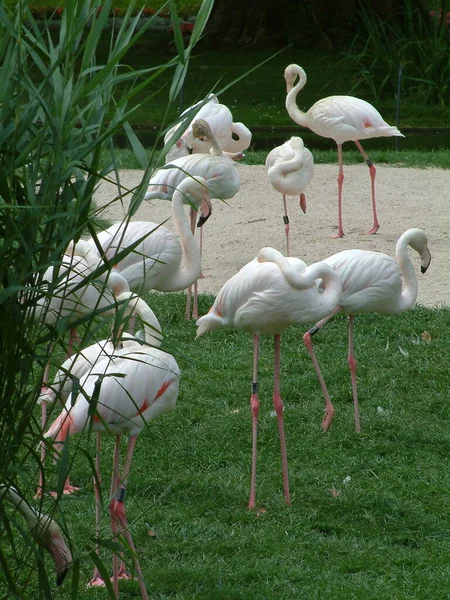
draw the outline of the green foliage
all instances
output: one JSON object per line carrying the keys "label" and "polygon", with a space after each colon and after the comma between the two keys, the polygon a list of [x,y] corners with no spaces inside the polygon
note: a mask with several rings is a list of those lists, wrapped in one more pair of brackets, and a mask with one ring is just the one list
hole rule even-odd
{"label": "green foliage", "polygon": [[[450,33],[445,20],[440,18],[438,13],[432,16],[409,0],[403,4],[402,22],[397,22],[384,18],[369,9],[361,2],[360,7],[364,29],[348,54],[359,64],[361,81],[354,87],[354,91],[361,87],[368,90],[377,99],[387,96],[396,96],[400,69],[403,82],[402,91],[408,102],[415,104],[437,105],[448,108],[450,101],[449,79],[450,75]],[[441,8],[445,14],[445,0]],[[362,50],[357,50],[362,44]]]}
{"label": "green foliage", "polygon": [[[14,3],[13,11],[0,3],[0,140],[0,347],[0,409],[2,416],[0,432],[0,481],[22,490],[37,486],[36,471],[42,468],[37,448],[41,435],[41,427],[35,411],[45,365],[50,360],[60,361],[67,351],[66,332],[79,323],[66,317],[47,325],[35,317],[36,305],[52,295],[61,278],[58,273],[63,253],[69,243],[88,231],[93,235],[98,217],[92,198],[97,185],[118,167],[112,137],[121,132],[133,142],[133,132],[128,124],[136,107],[136,94],[158,78],[166,69],[176,70],[181,63],[185,72],[193,45],[152,68],[134,69],[123,63],[124,57],[141,37],[147,35],[155,16],[144,20],[131,1],[117,28],[111,31],[107,52],[102,61],[97,58],[98,41],[103,38],[111,7],[111,0],[67,0],[56,29],[51,22],[36,21],[28,1]],[[2,511],[1,517],[11,548],[0,553],[0,560],[9,580],[1,586],[16,597],[52,597],[43,557],[29,537],[9,514]],[[60,488],[73,460],[64,452],[59,465],[59,484]],[[37,564],[41,592],[28,595],[27,586]],[[96,310],[83,322],[88,331],[96,326]],[[200,36],[205,20],[200,18],[194,28],[196,39]],[[148,186],[149,166],[136,193]],[[49,266],[55,267],[49,283],[42,287]],[[178,20],[176,5],[171,2],[171,13],[174,23]],[[56,500],[46,512],[52,514],[60,510]],[[206,14],[213,0],[205,0],[202,8]],[[16,540],[17,530],[22,534],[22,543]],[[72,456],[77,446],[72,444]]]}

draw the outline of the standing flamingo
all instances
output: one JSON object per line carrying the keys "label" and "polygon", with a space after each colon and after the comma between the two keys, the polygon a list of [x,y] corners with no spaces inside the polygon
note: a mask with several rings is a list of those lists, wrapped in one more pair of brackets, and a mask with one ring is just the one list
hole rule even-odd
{"label": "standing flamingo", "polygon": [[[162,336],[161,327],[157,318],[146,302],[131,292],[124,292],[117,297],[117,306],[125,310],[125,315],[139,316],[143,323],[143,340],[141,341],[129,334],[118,335],[116,342],[109,340],[103,340],[84,349],[68,358],[59,369],[49,392],[50,397],[46,401],[53,401],[57,399],[64,404],[66,404],[73,390],[74,381],[78,381],[93,371],[100,360],[107,359],[112,360],[115,356],[118,348],[128,351],[139,349],[142,344],[158,347],[162,344]],[[96,475],[94,479],[94,486],[96,505],[96,535],[100,538],[100,522],[101,500],[99,485],[100,477],[100,454],[101,436],[98,432],[96,447]],[[97,568],[95,568],[94,574],[89,586],[103,585],[103,581]]]}
{"label": "standing flamingo", "polygon": [[[327,265],[322,262],[312,264],[308,267],[301,259],[285,257],[275,249],[266,247],[260,250],[258,257],[247,264],[224,284],[219,292],[209,313],[197,321],[197,338],[208,331],[223,328],[235,328],[252,334],[254,342],[252,395],[250,401],[252,417],[252,465],[250,498],[248,506],[250,510],[256,506],[256,466],[257,444],[257,423],[260,404],[257,391],[259,347],[259,335],[274,335],[274,387],[273,402],[278,421],[281,449],[285,502],[290,503],[287,459],[283,419],[283,405],[280,393],[280,352],[281,332],[291,325],[308,323],[328,314],[338,305],[341,289],[338,275]],[[317,278],[322,278],[325,286],[324,295],[320,294],[316,284]]]}
{"label": "standing flamingo", "polygon": [[[175,406],[178,393],[180,372],[174,357],[158,349],[131,340],[127,346],[106,356],[101,352],[98,359],[80,380],[78,393],[69,397],[63,410],[45,434],[45,438],[61,443],[70,435],[91,431],[106,434],[115,435],[115,444],[110,506],[111,524],[114,539],[123,534],[131,550],[143,600],[149,600],[141,569],[129,528],[124,504],[126,488],[133,454],[138,435],[148,422],[160,415],[171,411]],[[122,563],[119,568],[118,557],[115,553],[113,565],[113,585],[115,597],[118,598],[118,579],[129,577]],[[128,449],[122,473],[119,473],[119,448],[122,434],[129,434]],[[105,584],[96,570],[90,585],[95,586]],[[99,497],[96,491],[97,518],[98,516]]]}
{"label": "standing flamingo", "polygon": [[[244,150],[250,146],[252,135],[249,129],[242,122],[234,123],[231,111],[226,105],[221,104],[215,94],[210,94],[208,101],[199,108],[195,115],[194,119],[203,119],[208,122],[213,134],[226,156],[235,160],[242,159]],[[194,153],[206,153],[213,150],[211,143],[207,140],[195,138],[190,124],[168,153],[165,162],[170,162],[183,156]],[[170,129],[164,136],[164,144],[168,143],[181,126],[180,122]],[[180,115],[179,120],[193,112],[204,101],[200,101],[186,110]]]}
{"label": "standing flamingo", "polygon": [[[192,130],[194,138],[207,140],[212,146],[213,154],[194,154],[176,159],[155,172],[149,183],[148,190],[144,197],[145,200],[159,199],[171,200],[174,191],[183,179],[198,176],[205,178],[209,198],[215,198],[225,200],[234,197],[240,189],[240,177],[233,161],[224,155],[207,122],[202,119],[198,119],[193,123]],[[196,283],[194,285],[194,304],[192,318],[198,318]],[[190,293],[188,293],[188,303],[186,311],[187,319],[190,315]],[[191,213],[191,228],[194,233],[194,221],[195,215]],[[204,219],[199,219],[198,227],[203,224]],[[202,238],[200,244],[200,252],[202,248]]]}
{"label": "standing flamingo", "polygon": [[[333,139],[337,143],[339,168],[338,183],[338,233],[332,237],[340,238],[344,236],[342,221],[342,188],[344,179],[342,155],[342,144],[347,141],[354,141],[369,168],[371,183],[373,218],[373,226],[368,233],[375,234],[379,228],[376,208],[375,189],[375,182],[376,168],[363,149],[359,140],[377,137],[399,136],[404,137],[397,127],[391,126],[385,122],[378,111],[369,103],[361,99],[350,96],[330,96],[317,101],[306,113],[300,110],[296,103],[297,94],[304,86],[307,80],[305,70],[294,63],[286,67],[284,74],[287,86],[286,108],[290,117],[298,124],[311,130],[320,136]],[[298,82],[293,85],[298,76]]]}
{"label": "standing flamingo", "polygon": [[[411,308],[416,300],[418,292],[418,285],[413,266],[407,252],[408,245],[419,254],[421,259],[421,272],[425,273],[431,261],[431,256],[425,231],[414,228],[406,231],[397,241],[395,255],[395,259],[383,253],[356,249],[342,251],[323,260],[339,275],[342,286],[342,295],[338,307],[306,333],[303,339],[309,353],[313,356],[311,337],[324,326],[326,322],[339,312],[346,312],[349,316],[349,339],[348,360],[351,376],[355,417],[356,431],[360,433],[360,424],[356,376],[356,362],[353,350],[353,323],[355,314],[374,312],[385,314],[399,314]],[[326,395],[325,417],[322,425],[325,431],[330,425],[334,415],[334,408]]]}
{"label": "standing flamingo", "polygon": [[304,191],[311,180],[313,175],[314,165],[312,153],[304,146],[303,140],[299,137],[291,137],[291,139],[270,151],[266,158],[265,164],[269,180],[272,186],[283,196],[284,212],[283,218],[286,238],[287,256],[290,256],[289,245],[289,220],[287,212],[286,195],[292,195],[299,196],[300,207],[305,214],[306,210],[306,197]]}
{"label": "standing flamingo", "polygon": [[[114,296],[130,289],[126,281],[119,273],[104,274],[96,280],[88,279],[99,265],[99,258],[90,245],[81,240],[75,244],[71,243],[66,250],[58,270],[53,267],[49,267],[44,274],[41,294],[34,308],[34,317],[49,325],[54,325],[60,320],[66,319],[69,323],[74,323],[86,315],[97,314],[103,316],[112,315],[115,309]],[[47,403],[50,399],[48,384],[49,362],[44,370],[41,392],[38,402],[41,406],[41,425],[43,430],[47,419]],[[73,345],[78,336],[76,328],[71,327],[67,355],[72,355]],[[77,490],[67,480],[64,489],[64,493],[69,494]],[[43,475],[41,470],[36,497],[40,496],[42,492]],[[41,446],[41,464],[45,461],[46,452],[45,443]]]}
{"label": "standing flamingo", "polygon": [[[203,177],[186,177],[178,182],[176,188],[171,196],[173,220],[178,236],[166,228],[155,223],[142,221],[117,223],[98,235],[98,241],[107,258],[114,261],[115,254],[141,240],[139,244],[126,256],[115,264],[115,271],[125,278],[131,290],[140,294],[153,289],[165,292],[184,290],[197,281],[201,274],[201,254],[184,211],[184,202],[188,201],[198,210],[208,192],[207,183]],[[91,238],[89,245],[96,247],[95,241]]]}
{"label": "standing flamingo", "polygon": [[56,582],[59,587],[62,584],[69,569],[72,561],[72,556],[70,550],[65,541],[58,524],[48,515],[42,513],[29,505],[27,501],[22,497],[18,493],[14,488],[2,484],[0,487],[0,501],[4,498],[9,500],[22,515],[27,523],[30,535],[38,545],[42,547],[50,553],[55,564],[56,570]]}

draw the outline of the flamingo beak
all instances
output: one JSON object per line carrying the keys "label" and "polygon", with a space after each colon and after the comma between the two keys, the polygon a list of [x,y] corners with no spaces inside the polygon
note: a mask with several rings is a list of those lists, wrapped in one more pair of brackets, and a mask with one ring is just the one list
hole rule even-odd
{"label": "flamingo beak", "polygon": [[431,262],[431,254],[428,249],[427,247],[421,258],[422,259],[421,264],[421,273],[424,274],[427,270]]}
{"label": "flamingo beak", "polygon": [[[212,207],[211,202],[207,199],[205,199],[202,205],[202,212],[201,212],[197,222],[197,226],[198,228],[202,227],[211,215],[212,213]],[[206,210],[205,212],[205,208],[206,206]]]}
{"label": "flamingo beak", "polygon": [[61,535],[54,535],[49,543],[46,548],[51,555],[55,564],[56,570],[56,583],[59,587],[63,582],[68,572],[72,558],[71,553],[64,539]]}

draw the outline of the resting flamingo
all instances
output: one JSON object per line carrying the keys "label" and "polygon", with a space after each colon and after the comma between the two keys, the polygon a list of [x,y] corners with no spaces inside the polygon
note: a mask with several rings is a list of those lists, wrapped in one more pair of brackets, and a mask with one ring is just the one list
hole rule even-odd
{"label": "resting flamingo", "polygon": [[[172,355],[135,340],[128,340],[125,347],[109,352],[100,351],[98,358],[80,380],[78,393],[69,397],[63,410],[48,430],[44,437],[60,444],[70,435],[91,431],[101,434],[115,434],[115,443],[110,505],[111,525],[114,539],[123,534],[133,553],[133,560],[143,600],[148,600],[146,588],[127,520],[124,502],[131,463],[138,435],[148,422],[160,415],[171,411],[175,406],[178,393],[180,372],[177,364]],[[118,578],[128,578],[123,562],[119,566],[118,557],[115,553],[113,565],[113,585],[115,597],[118,597]],[[128,448],[122,474],[119,473],[119,455],[120,441],[123,434],[129,435]],[[104,582],[96,569],[90,586],[102,586]],[[97,530],[98,526],[100,496],[96,489],[96,504]],[[95,407],[90,403],[95,397]]]}
{"label": "resting flamingo", "polygon": [[[317,101],[306,113],[300,110],[296,103],[297,95],[307,82],[306,74],[302,67],[292,63],[286,67],[284,76],[287,84],[286,108],[290,117],[298,124],[311,130],[318,135],[333,139],[337,144],[339,168],[338,181],[338,233],[332,237],[340,238],[344,236],[342,217],[342,189],[344,178],[342,155],[342,144],[347,141],[354,141],[369,168],[371,180],[372,207],[373,213],[373,226],[368,233],[375,234],[379,228],[376,208],[375,187],[376,168],[363,149],[359,140],[377,137],[399,136],[404,137],[397,127],[391,126],[385,122],[378,111],[369,103],[361,99],[350,96],[330,96]],[[298,82],[294,84],[298,76]]]}
{"label": "resting flamingo", "polygon": [[48,515],[42,513],[29,505],[27,501],[12,487],[2,484],[0,487],[0,500],[8,499],[23,516],[27,524],[31,536],[38,545],[42,547],[50,553],[55,564],[56,572],[56,582],[58,586],[62,584],[69,569],[72,562],[72,556],[70,550],[65,541],[61,531],[57,523]]}
{"label": "resting flamingo", "polygon": [[286,195],[299,196],[300,207],[305,214],[306,210],[306,197],[304,191],[312,179],[314,168],[313,155],[304,145],[303,140],[299,137],[291,137],[291,139],[270,151],[266,158],[265,163],[269,180],[272,186],[283,196],[284,214],[283,218],[286,238],[287,256],[290,256],[289,243],[289,220],[287,212]]}
{"label": "resting flamingo", "polygon": [[[342,251],[323,260],[339,275],[342,286],[342,296],[338,306],[326,317],[320,321],[304,335],[304,342],[309,352],[313,356],[311,337],[324,326],[326,322],[339,312],[343,312],[349,314],[349,337],[348,360],[351,376],[355,418],[356,431],[360,433],[360,424],[356,376],[356,362],[353,350],[353,327],[355,314],[374,312],[385,314],[399,314],[411,308],[417,299],[418,285],[413,266],[407,252],[408,245],[417,252],[421,259],[421,272],[425,273],[431,261],[427,237],[422,229],[412,228],[403,233],[396,243],[395,259],[383,253],[356,249]],[[326,409],[323,427],[326,431],[331,424],[334,414],[334,409],[329,398],[325,396]]]}
{"label": "resting flamingo", "polygon": [[[266,247],[260,250],[258,257],[247,264],[225,283],[217,295],[210,312],[197,321],[197,338],[206,332],[222,328],[233,328],[253,334],[253,379],[250,403],[252,416],[252,454],[251,487],[248,508],[253,509],[256,504],[257,423],[260,404],[258,394],[258,373],[259,343],[260,335],[274,335],[274,386],[273,403],[277,416],[281,448],[285,503],[290,504],[287,459],[283,419],[283,405],[280,393],[280,351],[281,333],[290,325],[309,323],[330,313],[339,303],[341,288],[338,276],[330,267],[322,262],[312,264],[308,267],[301,259],[285,257],[275,249]],[[320,294],[316,284],[318,277],[323,279],[325,289],[324,294]]]}
{"label": "resting flamingo", "polygon": [[[240,160],[243,156],[243,151],[250,146],[252,135],[249,129],[242,122],[234,123],[232,113],[226,105],[221,104],[215,94],[210,94],[206,103],[201,106],[195,114],[194,119],[204,119],[209,125],[213,134],[226,156],[235,160]],[[207,140],[200,139],[195,137],[190,124],[168,153],[166,157],[166,162],[170,162],[183,156],[194,153],[205,153],[213,151],[211,143]],[[179,122],[165,134],[164,139],[166,145],[181,126]],[[179,120],[191,113],[205,101],[200,101],[187,109],[180,115]]]}
{"label": "resting flamingo", "polygon": [[[151,289],[167,292],[183,290],[195,283],[201,274],[201,254],[184,211],[183,203],[188,201],[198,209],[208,193],[207,183],[203,177],[186,177],[178,182],[171,199],[174,224],[178,235],[156,223],[142,221],[117,223],[106,230],[98,234],[98,241],[107,259],[114,260],[115,254],[141,240],[128,255],[115,264],[114,270],[127,280],[130,290],[140,294]],[[92,237],[88,242],[92,246],[97,247]]]}
{"label": "resting flamingo", "polygon": [[[192,126],[193,135],[197,139],[206,139],[212,146],[213,154],[194,154],[176,159],[155,172],[149,183],[148,190],[144,197],[145,200],[159,199],[171,200],[174,191],[184,178],[198,176],[203,177],[209,190],[208,194],[209,198],[215,198],[225,200],[234,197],[240,189],[240,177],[233,161],[226,157],[214,136],[208,123],[202,119],[197,119]],[[192,318],[198,318],[197,297],[197,289],[195,284],[194,291],[194,304]],[[187,319],[190,315],[190,296],[188,292]],[[192,214],[191,227],[194,233],[194,216]],[[205,219],[199,219],[198,227],[202,225]],[[200,239],[200,252],[202,247],[202,243]]]}

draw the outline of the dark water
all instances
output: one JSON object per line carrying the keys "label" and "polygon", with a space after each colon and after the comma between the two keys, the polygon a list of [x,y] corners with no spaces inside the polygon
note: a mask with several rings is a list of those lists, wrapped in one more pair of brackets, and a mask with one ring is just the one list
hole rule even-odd
{"label": "dark water", "polygon": [[[362,141],[365,149],[386,150],[390,149],[431,151],[435,150],[450,149],[450,129],[446,128],[440,129],[423,129],[401,128],[405,138],[378,138]],[[274,147],[283,143],[293,135],[301,136],[306,146],[312,150],[322,150],[335,149],[336,145],[333,140],[320,137],[299,127],[265,128],[256,126],[252,131],[252,143],[251,148],[256,151],[268,151]],[[144,147],[150,147],[155,144],[158,127],[145,128],[135,128],[135,132]],[[121,147],[126,147],[128,143],[125,137],[117,136],[116,143]]]}

